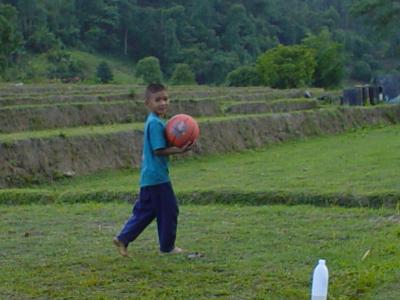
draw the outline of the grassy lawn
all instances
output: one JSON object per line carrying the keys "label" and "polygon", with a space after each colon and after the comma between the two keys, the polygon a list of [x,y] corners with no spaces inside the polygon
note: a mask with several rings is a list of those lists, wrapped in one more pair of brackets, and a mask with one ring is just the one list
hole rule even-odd
{"label": "grassy lawn", "polygon": [[[362,129],[335,136],[327,136],[288,142],[260,149],[222,155],[198,156],[185,160],[172,161],[171,174],[176,192],[185,200],[195,194],[199,194],[197,201],[204,202],[214,202],[209,199],[203,201],[202,196],[209,193],[211,198],[217,195],[228,195],[225,197],[240,197],[239,202],[246,203],[259,194],[273,198],[275,203],[290,198],[292,203],[302,203],[301,199],[314,196],[316,200],[326,197],[354,197],[377,197],[384,200],[390,198],[392,207],[399,203],[400,195],[399,167],[400,163],[400,125],[390,127]],[[68,197],[73,199],[76,195],[94,194],[99,201],[119,199],[118,193],[134,194],[137,190],[138,170],[123,170],[120,171],[103,172],[93,175],[64,180],[56,184],[48,186],[38,186],[27,189],[14,190],[15,193],[55,194],[59,197]],[[8,190],[3,190],[3,200],[9,194]]]}
{"label": "grassy lawn", "polygon": [[[180,214],[177,244],[187,250],[186,254],[174,256],[159,256],[155,224],[150,225],[130,248],[131,257],[125,258],[118,256],[111,243],[112,236],[116,234],[130,213],[132,207],[128,204],[106,203],[75,204],[3,206],[0,211],[0,299],[297,299],[309,299],[312,270],[320,257],[326,259],[330,274],[329,299],[400,299],[400,215],[393,210],[383,209],[378,210],[357,208],[319,208],[312,206],[244,206],[212,205],[202,206],[182,205]],[[203,257],[191,259],[186,255],[198,251]]]}

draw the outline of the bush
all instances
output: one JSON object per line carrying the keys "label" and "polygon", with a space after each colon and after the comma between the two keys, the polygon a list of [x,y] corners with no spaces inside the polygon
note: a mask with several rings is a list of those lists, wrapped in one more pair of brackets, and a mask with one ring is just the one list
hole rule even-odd
{"label": "bush", "polygon": [[261,85],[261,79],[258,73],[256,68],[252,66],[243,66],[234,70],[228,74],[226,79],[228,86],[256,86]]}
{"label": "bush", "polygon": [[97,67],[96,75],[100,82],[103,83],[108,83],[113,80],[113,75],[111,69],[107,63],[103,61]]}
{"label": "bush", "polygon": [[84,75],[84,70],[86,67],[83,61],[77,60],[72,58],[70,53],[62,50],[52,50],[47,55],[47,60],[52,64],[48,69],[47,77],[54,79],[66,79],[76,77],[83,79]]}
{"label": "bush", "polygon": [[147,84],[154,83],[161,83],[162,81],[162,74],[159,61],[158,58],[151,56],[142,59],[137,63],[136,70],[136,74],[138,77],[142,77],[143,81]]}
{"label": "bush", "polygon": [[175,68],[174,72],[171,78],[171,84],[174,85],[183,85],[187,84],[188,85],[192,84],[196,84],[195,76],[193,72],[188,64],[177,64]]}
{"label": "bush", "polygon": [[353,69],[351,75],[352,78],[358,80],[366,82],[368,82],[371,80],[372,74],[372,70],[370,66],[367,62],[362,61],[358,61],[353,67]]}
{"label": "bush", "polygon": [[313,75],[315,71],[316,65],[315,55],[313,50],[306,47],[297,45],[291,46],[284,46],[280,45],[277,47],[269,50],[259,57],[257,61],[257,70],[260,75],[263,84],[275,88],[294,88],[311,84],[313,79]]}

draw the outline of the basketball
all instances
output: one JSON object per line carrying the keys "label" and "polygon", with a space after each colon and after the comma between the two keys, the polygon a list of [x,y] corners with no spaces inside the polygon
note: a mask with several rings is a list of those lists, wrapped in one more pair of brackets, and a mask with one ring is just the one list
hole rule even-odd
{"label": "basketball", "polygon": [[180,148],[191,142],[194,142],[198,137],[200,132],[199,127],[196,121],[191,116],[184,114],[178,114],[169,119],[166,125],[166,137],[168,142],[171,146],[175,146]]}

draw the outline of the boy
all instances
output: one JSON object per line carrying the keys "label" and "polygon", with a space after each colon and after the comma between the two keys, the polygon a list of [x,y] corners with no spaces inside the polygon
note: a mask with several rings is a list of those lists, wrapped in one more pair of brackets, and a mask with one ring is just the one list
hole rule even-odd
{"label": "boy", "polygon": [[135,240],[146,227],[156,218],[160,248],[160,253],[181,253],[183,250],[175,246],[177,223],[177,219],[179,211],[169,176],[168,165],[168,155],[183,153],[190,150],[193,145],[186,145],[182,148],[173,147],[169,147],[164,134],[165,124],[161,118],[165,117],[169,103],[168,93],[166,87],[161,84],[150,84],[147,88],[145,94],[145,104],[150,112],[145,123],[144,134],[144,141],[140,180],[140,191],[139,196],[134,206],[132,215],[126,223],[118,236],[114,237],[113,242],[122,256],[128,256],[127,248],[129,243]]}

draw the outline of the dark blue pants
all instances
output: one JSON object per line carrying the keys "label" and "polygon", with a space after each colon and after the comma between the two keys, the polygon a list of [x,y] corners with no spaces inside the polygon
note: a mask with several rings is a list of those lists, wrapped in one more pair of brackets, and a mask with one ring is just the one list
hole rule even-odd
{"label": "dark blue pants", "polygon": [[134,205],[133,209],[133,213],[124,226],[117,238],[127,246],[130,242],[134,241],[149,224],[157,217],[157,225],[160,248],[160,251],[164,252],[168,252],[174,249],[176,236],[177,222],[179,211],[176,199],[170,182],[157,185],[141,187],[139,196]]}

